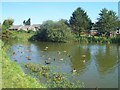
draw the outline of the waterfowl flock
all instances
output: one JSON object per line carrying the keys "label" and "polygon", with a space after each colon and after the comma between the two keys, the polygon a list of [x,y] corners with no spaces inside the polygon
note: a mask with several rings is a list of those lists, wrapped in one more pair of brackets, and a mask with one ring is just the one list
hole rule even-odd
{"label": "waterfowl flock", "polygon": [[[48,65],[51,64],[53,61],[59,60],[62,61],[65,60],[65,58],[61,57],[61,55],[63,55],[63,54],[66,55],[68,57],[71,58],[72,56],[65,50],[64,51],[57,51],[56,53],[57,53],[58,56],[58,58],[54,58],[49,56],[49,57],[44,54],[41,57],[43,57],[47,59],[44,61],[45,65]],[[82,56],[83,59],[82,60],[83,63],[85,63],[86,61],[85,59],[86,58],[86,55],[84,54]],[[43,49],[43,51],[40,51],[44,53],[46,51],[48,50],[48,47],[47,46]],[[77,70],[75,68],[71,71],[73,73],[77,72]],[[19,56],[22,57],[24,53],[24,51],[21,51],[19,50],[20,53],[23,54]],[[26,56],[27,60],[31,60],[31,57],[30,56]],[[27,53],[33,52],[31,50],[26,50]],[[13,52],[13,55],[15,55],[16,54],[16,52]],[[13,60],[17,62],[17,60]],[[20,46],[21,48],[22,46]],[[52,60],[54,60],[52,61]],[[47,58],[46,57],[47,57]]]}

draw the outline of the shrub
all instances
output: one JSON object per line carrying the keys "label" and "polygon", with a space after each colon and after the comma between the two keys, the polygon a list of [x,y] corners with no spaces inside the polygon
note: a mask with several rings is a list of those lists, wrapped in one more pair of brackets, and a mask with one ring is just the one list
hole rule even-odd
{"label": "shrub", "polygon": [[32,37],[32,39],[37,40],[35,39],[39,40],[51,42],[67,42],[73,38],[73,36],[71,32],[71,29],[67,26],[63,20],[57,21],[59,22],[54,22],[50,20],[47,21],[42,24],[40,29],[37,34]]}

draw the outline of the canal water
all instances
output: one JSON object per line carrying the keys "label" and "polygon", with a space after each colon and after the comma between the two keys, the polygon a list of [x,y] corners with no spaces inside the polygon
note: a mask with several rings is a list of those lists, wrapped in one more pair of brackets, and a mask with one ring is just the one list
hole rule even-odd
{"label": "canal water", "polygon": [[[21,67],[25,73],[26,73],[24,65],[28,62],[29,62],[42,65],[46,65],[45,62],[45,61],[49,59],[50,63],[48,66],[52,66],[50,70],[53,72],[64,73],[68,74],[68,79],[72,82],[79,81],[84,82],[86,88],[96,88],[94,87],[103,88],[117,88],[118,86],[118,65],[120,58],[120,45],[114,44],[90,44],[72,43],[57,43],[39,42],[30,42],[20,43],[17,42],[13,44],[8,52],[10,56],[11,60],[15,61],[16,60],[17,62]],[[73,74],[71,71],[76,68],[77,74]],[[25,57],[28,57],[32,60],[29,60]],[[14,53],[14,54],[11,53],[15,52]]]}

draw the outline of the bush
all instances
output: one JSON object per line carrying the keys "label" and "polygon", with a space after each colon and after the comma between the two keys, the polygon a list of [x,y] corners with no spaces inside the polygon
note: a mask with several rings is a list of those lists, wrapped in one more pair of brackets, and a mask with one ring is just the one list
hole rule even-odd
{"label": "bush", "polygon": [[54,22],[50,20],[47,21],[42,24],[40,29],[37,34],[32,37],[33,40],[39,40],[51,42],[69,42],[67,41],[72,40],[73,36],[71,32],[71,29],[67,26],[63,20],[57,21],[59,22]]}
{"label": "bush", "polygon": [[36,31],[30,30],[28,30],[27,33],[34,33]]}
{"label": "bush", "polygon": [[20,29],[22,30],[17,31],[20,33],[26,33],[27,31]]}

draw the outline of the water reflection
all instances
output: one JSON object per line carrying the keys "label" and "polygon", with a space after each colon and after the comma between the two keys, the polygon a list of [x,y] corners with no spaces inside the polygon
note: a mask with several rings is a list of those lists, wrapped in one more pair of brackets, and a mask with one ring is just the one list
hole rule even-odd
{"label": "water reflection", "polygon": [[81,73],[84,69],[85,71],[85,69],[88,65],[89,63],[90,65],[90,61],[91,55],[90,54],[90,50],[88,46],[84,46],[76,45],[72,50],[72,59],[71,57],[72,66],[74,69],[75,67],[77,71],[81,71]]}
{"label": "water reflection", "polygon": [[100,74],[108,74],[106,73],[113,69],[115,69],[116,64],[118,59],[117,56],[118,58],[117,50],[116,46],[112,45],[114,46],[108,45],[106,45],[104,49],[103,47],[103,49],[99,48],[97,53],[96,56],[96,64]]}

